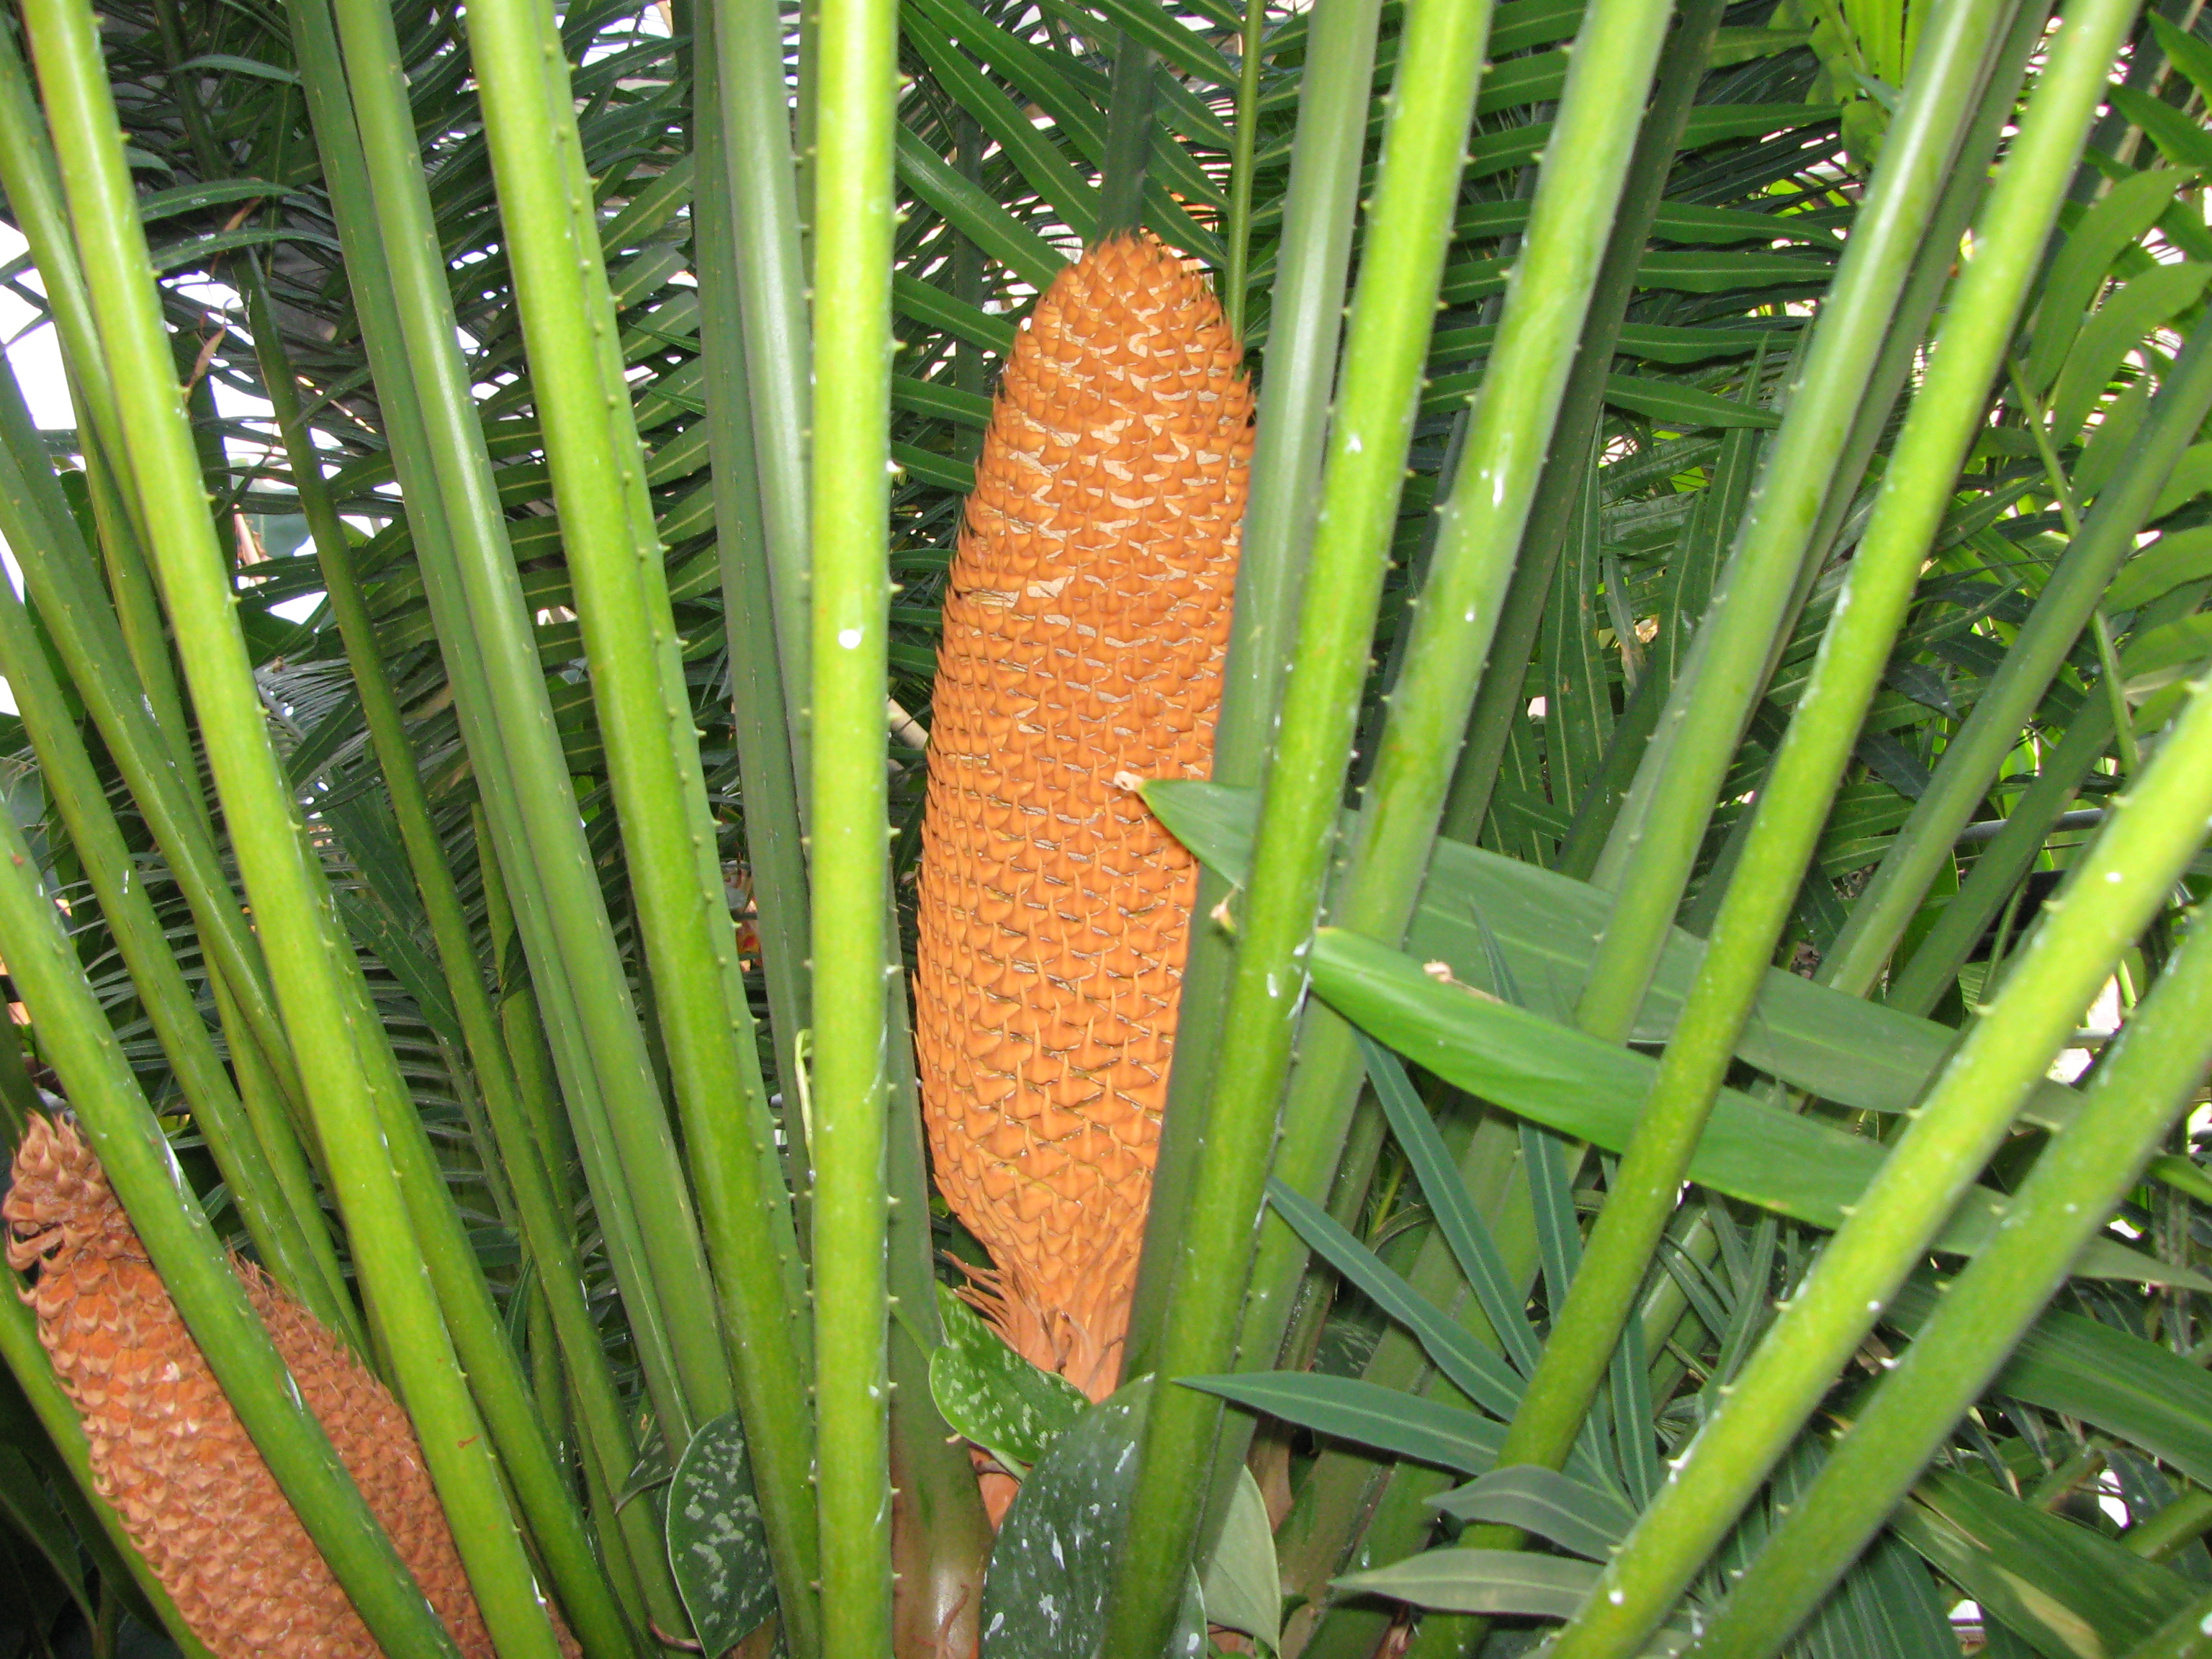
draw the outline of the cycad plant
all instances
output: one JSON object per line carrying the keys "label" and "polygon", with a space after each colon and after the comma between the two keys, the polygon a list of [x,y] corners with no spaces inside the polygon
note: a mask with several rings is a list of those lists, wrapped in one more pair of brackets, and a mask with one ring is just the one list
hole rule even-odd
{"label": "cycad plant", "polygon": [[[0,171],[21,323],[0,382],[0,669],[13,702],[0,933],[21,1054],[0,1064],[28,1304],[0,1295],[0,1642],[10,1653],[310,1650],[308,1638],[233,1635],[170,1544],[245,1522],[235,1481],[123,1513],[118,1445],[151,1442],[166,1364],[222,1393],[311,1547],[386,1655],[789,1653],[794,1659],[1749,1655],[2151,1659],[2212,1651],[2212,1276],[2193,1114],[2212,1055],[2212,953],[2191,921],[2212,868],[2212,336],[2204,335],[2212,31],[2191,0],[23,0],[0,21]],[[405,1413],[441,1516],[394,1512],[307,1368],[313,1352]],[[117,1255],[61,1268],[49,1212],[58,1145]],[[423,1528],[452,1540],[482,1626],[406,1569]],[[132,1284],[167,1297],[126,1364],[95,1310]]]}

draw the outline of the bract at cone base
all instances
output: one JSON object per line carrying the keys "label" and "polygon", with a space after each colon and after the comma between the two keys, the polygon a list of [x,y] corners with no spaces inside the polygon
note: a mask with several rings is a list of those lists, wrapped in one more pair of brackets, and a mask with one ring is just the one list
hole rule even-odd
{"label": "bract at cone base", "polygon": [[[8,1261],[19,1271],[37,1273],[25,1299],[36,1311],[40,1340],[85,1426],[97,1484],[194,1632],[219,1659],[282,1655],[312,1659],[380,1659],[380,1653],[254,1447],[155,1269],[94,1154],[72,1128],[34,1117],[14,1161],[14,1184],[0,1210],[9,1225]],[[236,1271],[307,1403],[466,1659],[492,1659],[494,1652],[408,1419],[394,1398],[330,1330],[251,1264],[240,1261]]]}
{"label": "bract at cone base", "polygon": [[938,1182],[953,1211],[994,1255],[977,1300],[1016,1350],[1102,1398],[1116,1382],[1158,1143],[1196,869],[1130,787],[1140,778],[1206,776],[1210,768],[1251,449],[1251,401],[1237,342],[1210,289],[1155,240],[1122,237],[1102,242],[1058,276],[1016,342],[998,392],[946,596],[931,733],[921,882],[916,1032],[926,1114]]}

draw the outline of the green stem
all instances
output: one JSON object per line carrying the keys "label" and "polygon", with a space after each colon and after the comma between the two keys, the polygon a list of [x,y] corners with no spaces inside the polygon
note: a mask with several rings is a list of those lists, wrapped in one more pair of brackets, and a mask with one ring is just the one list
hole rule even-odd
{"label": "green stem", "polygon": [[2009,751],[2122,564],[2135,551],[2136,536],[2179,457],[2212,407],[2212,337],[2199,330],[2160,386],[2141,429],[2091,510],[1964,725],[1947,741],[1942,764],[1858,900],[1820,971],[1821,981],[1857,995],[1872,987]]}
{"label": "green stem", "polygon": [[[1560,1640],[1560,1659],[1591,1659],[1634,1651],[1741,1510],[2009,1127],[2011,1118],[2120,956],[2156,910],[2197,847],[2212,801],[2212,690],[2198,689],[2125,806],[2117,811],[2022,951],[2021,963],[1935,1082],[1875,1182],[1823,1254],[1605,1576],[1597,1595]],[[2106,0],[2069,21],[2100,78],[2111,56],[2105,33],[2124,27],[2132,0]]]}
{"label": "green stem", "polygon": [[2148,1560],[2166,1561],[2212,1528],[2212,1492],[2200,1486],[2188,1486],[2162,1508],[2147,1518],[2131,1522],[2121,1541],[2130,1552]]}
{"label": "green stem", "polygon": [[1559,1640],[1560,1659],[1613,1659],[1635,1651],[1735,1521],[2009,1127],[2012,1117],[2119,957],[2161,903],[2197,847],[2212,802],[2212,688],[2198,687],[2125,806],[2118,810],[2023,950],[2021,963],[1939,1077],[1854,1212],[1835,1235],[1602,1578],[1595,1595]]}
{"label": "green stem", "polygon": [[2006,33],[2015,0],[1966,0],[1945,14],[1954,50],[1921,52],[1838,276],[1825,301],[1802,372],[1714,601],[1698,630],[1699,660],[1692,690],[1672,702],[1645,757],[1638,785],[1650,781],[1633,846],[1620,880],[1607,884],[1617,896],[1577,1012],[1583,1030],[1618,1041],[1630,1030],[1698,853],[1721,782],[1768,672],[1778,634],[1791,611],[1815,529],[1837,477],[1837,432],[1850,427],[1875,368],[1887,330]]}
{"label": "green stem", "polygon": [[[1544,465],[1632,153],[1670,15],[1672,0],[1592,0],[1579,34],[1524,241],[1509,285],[1491,364],[1443,507],[1427,578],[1409,608],[1412,629],[1352,841],[1331,903],[1335,925],[1395,946],[1402,939],[1419,896],[1471,704]],[[1326,1199],[1364,1075],[1355,1027],[1319,1005],[1307,1011],[1296,1071],[1285,1102],[1274,1174],[1316,1202]],[[1240,1350],[1249,1365],[1273,1361],[1308,1251],[1279,1215],[1263,1221]]]}
{"label": "green stem", "polygon": [[[2045,406],[2027,387],[2016,357],[2011,366],[2010,381],[2044,469],[2069,544],[2081,535],[2081,520],[2072,484],[2051,441]],[[2099,663],[2101,691],[2110,712],[2121,756],[2124,778],[2139,770],[2141,761],[2118,651],[2101,603],[2091,614],[2088,625]]]}
{"label": "green stem", "polygon": [[[297,4],[293,11],[294,35],[314,118],[388,437],[403,481],[420,561],[483,796],[511,819],[516,811],[506,746],[483,729],[490,696],[455,594],[452,549],[438,478],[426,457],[427,445],[374,216],[329,15],[319,4]],[[663,1317],[629,1191],[573,1007],[566,962],[545,941],[550,928],[527,866],[519,904],[537,945],[537,987],[556,1007],[556,1030],[569,1068],[568,1097],[586,1148],[595,1206],[623,1295],[632,1344],[644,1363],[647,1387],[667,1424],[686,1421]],[[542,1070],[535,996],[527,988],[510,995],[506,1027],[516,1072],[529,1079],[532,1128],[561,1194],[550,1234],[538,1245],[541,1264],[558,1264],[565,1237],[567,1136],[551,1112],[551,1088]],[[564,1321],[564,1337],[576,1344],[572,1376],[588,1450],[624,1482],[635,1461],[633,1443],[610,1384],[594,1381],[605,1359],[599,1335],[587,1314]],[[620,1510],[619,1528],[633,1557],[644,1563],[647,1595],[666,1628],[678,1628],[683,1620],[649,1508],[635,1504]],[[488,906],[504,896],[498,857],[483,858]],[[595,1500],[598,1513],[612,1514],[611,1501]],[[558,1293],[556,1313],[576,1299]]]}
{"label": "green stem", "polygon": [[[1380,0],[1317,0],[1311,19],[1312,51],[1303,80],[1269,338],[1270,372],[1261,386],[1252,471],[1212,776],[1223,784],[1256,786],[1266,775],[1314,530],[1314,511],[1332,396],[1371,89]],[[1204,1139],[1232,953],[1224,932],[1204,921],[1191,928],[1179,1006],[1177,1037],[1125,1354],[1125,1376],[1150,1371],[1170,1275],[1188,1215],[1192,1175]],[[1216,872],[1202,867],[1193,917],[1211,917],[1231,890]]]}
{"label": "green stem", "polygon": [[[357,1491],[317,1419],[307,1410],[136,1084],[38,878],[38,868],[11,817],[0,822],[0,949],[40,1030],[42,1052],[62,1079],[73,1109],[168,1292],[234,1409],[323,1556],[384,1651],[409,1659],[458,1659],[459,1652]],[[12,1307],[0,1321],[12,1367],[34,1376],[18,1352],[29,1310]],[[66,1455],[82,1445],[82,1427],[56,1440]]]}
{"label": "green stem", "polygon": [[[806,810],[810,668],[808,435],[811,425],[806,273],[800,221],[800,192],[785,70],[785,27],[777,0],[706,0],[713,12],[720,93],[728,107],[723,127],[730,198],[737,226],[737,270],[763,534],[775,595],[773,614],[802,818]],[[818,67],[810,54],[805,60],[803,83],[811,91]]]}
{"label": "green stem", "polygon": [[724,887],[659,544],[645,488],[645,465],[614,345],[616,331],[564,61],[536,0],[483,0],[470,14],[471,38],[528,356],[643,942],[718,1292],[732,1339],[729,1350],[762,1511],[777,1571],[785,1638],[803,1657],[818,1644],[811,1594],[818,1554],[807,1483],[813,1447],[796,1321],[805,1288]]}
{"label": "green stem", "polygon": [[813,1080],[815,1344],[823,1650],[843,1659],[886,1659],[892,1642],[887,1392],[885,896],[889,887],[884,695],[887,682],[890,366],[897,32],[896,0],[823,0],[820,19],[814,232],[812,711],[811,844],[815,1030]]}
{"label": "green stem", "polygon": [[[1499,1455],[1501,1466],[1524,1462],[1559,1467],[1600,1386],[1750,1014],[1904,620],[1967,450],[1984,419],[1989,391],[2051,231],[2102,78],[2045,78],[1999,179],[1882,487],[1874,519],[1853,559],[1809,678],[1765,783],[1693,983],[1528,1393]],[[1941,98],[1974,72],[1990,21],[1960,6],[1937,18],[1916,60],[1912,94]]]}
{"label": "green stem", "polygon": [[889,1077],[887,1279],[890,1297],[890,1452],[892,1474],[895,1651],[902,1655],[971,1652],[978,1638],[981,1587],[994,1539],[965,1441],[949,1431],[928,1386],[928,1357],[944,1340],[936,1303],[936,1250],[919,1090],[908,1014],[909,992],[899,957],[892,898],[884,898]]}
{"label": "green stem", "polygon": [[[21,401],[12,392],[0,401],[0,487],[9,542],[22,568],[26,587],[75,690],[81,696],[187,904],[213,974],[225,1022],[238,1052],[258,1047],[289,1102],[302,1100],[289,1043],[270,993],[259,948],[242,916],[216,852],[205,806],[189,780],[190,746],[155,725],[112,612],[100,592],[93,561]],[[272,1121],[261,1125],[264,1150],[299,1215],[314,1212],[310,1186],[295,1182],[305,1162],[290,1129]]]}
{"label": "green stem", "polygon": [[1107,132],[1094,240],[1134,233],[1142,226],[1154,128],[1154,55],[1142,42],[1125,32],[1118,37],[1109,94]]}
{"label": "green stem", "polygon": [[39,267],[70,374],[71,398],[88,417],[83,430],[85,471],[125,644],[155,720],[173,745],[187,745],[188,729],[157,600],[143,550],[143,529],[115,472],[124,453],[121,431],[66,213],[51,143],[13,39],[0,39],[0,173],[12,214]]}
{"label": "green stem", "polygon": [[[779,1083],[784,1091],[787,1149],[801,1200],[807,1184],[805,1149],[797,1110],[798,1035],[808,1027],[809,908],[786,681],[779,671],[775,579],[769,558],[740,295],[739,208],[731,160],[743,146],[732,100],[724,91],[719,33],[724,23],[709,8],[699,14],[702,29],[693,214],[700,275],[701,347],[731,690],[740,770],[748,875],[756,909]],[[807,1231],[803,1214],[797,1222],[802,1243]]]}
{"label": "green stem", "polygon": [[[526,1223],[548,1236],[528,1237],[557,1340],[591,1513],[618,1594],[641,1599],[653,1620],[667,1632],[683,1628],[686,1619],[669,1569],[665,1547],[650,1505],[612,1501],[639,1461],[635,1437],[608,1364],[604,1339],[585,1299],[583,1274],[574,1237],[559,1222],[575,1205],[567,1175],[575,1151],[559,1117],[550,1060],[533,993],[526,978],[506,993],[501,1030],[528,1115],[527,1129],[550,1172],[544,1196],[517,1182]],[[495,852],[480,807],[471,813],[494,960],[504,962],[516,930]],[[542,1222],[531,1220],[542,1202],[550,1208]]]}
{"label": "green stem", "polygon": [[[27,614],[10,587],[0,583],[0,667],[35,750],[49,799],[58,806],[143,1005],[199,1128],[203,1131],[261,1259],[281,1284],[364,1356],[368,1351],[365,1331],[346,1291],[343,1274],[319,1212],[295,1213],[277,1181],[195,1005],[114,816]],[[12,547],[23,546],[15,517],[0,509],[0,522]],[[12,375],[0,378],[0,398],[14,398]]]}
{"label": "green stem", "polygon": [[284,444],[292,477],[362,707],[362,714],[467,1047],[471,1068],[484,1097],[510,1180],[547,1180],[534,1140],[511,1139],[524,1121],[518,1085],[499,1030],[472,937],[432,813],[396,692],[378,648],[374,623],[353,567],[349,542],[322,473],[322,465],[302,410],[298,386],[269,305],[265,280],[257,264],[246,285],[249,312],[264,390]]}
{"label": "green stem", "polygon": [[93,15],[81,0],[35,0],[26,14],[49,107],[53,112],[65,187],[125,428],[130,463],[171,617],[176,625],[199,723],[288,1029],[335,1043],[340,1053],[304,1080],[369,1304],[489,1629],[514,1657],[558,1651],[478,1419],[411,1233],[406,1199],[387,1152],[381,1095],[405,1096],[382,1032],[358,1024],[367,997],[349,955],[339,956],[328,902],[282,769],[270,746],[224,559],[204,509],[204,484],[176,386]]}
{"label": "green stem", "polygon": [[1222,281],[1224,311],[1231,331],[1242,337],[1247,306],[1260,89],[1264,64],[1263,45],[1267,17],[1267,0],[1247,0],[1243,26],[1231,164],[1231,199],[1225,234],[1228,258]]}
{"label": "green stem", "polygon": [[[1164,1379],[1222,1370],[1231,1364],[1282,1086],[1307,982],[1306,957],[1328,872],[1418,397],[1491,15],[1489,0],[1434,0],[1411,15],[1346,348],[1346,371],[1328,444],[1326,483],[1273,760],[1256,838],[1255,873],[1232,970],[1206,1133],[1167,1283],[1152,1361]],[[1103,1652],[1115,1659],[1153,1659],[1164,1643],[1200,1535],[1220,1402],[1194,1391],[1164,1387],[1149,1409]]]}
{"label": "green stem", "polygon": [[1707,1659],[1762,1659],[1782,1645],[1881,1525],[1956,1422],[1986,1388],[2066,1275],[2081,1246],[2097,1233],[2192,1095],[2212,1057],[2212,939],[2197,927],[2084,1092],[2080,1116],[2041,1153],[2027,1179],[2010,1201],[2001,1234],[1949,1285],[1929,1318],[1774,1533],[1693,1651]]}
{"label": "green stem", "polygon": [[1473,708],[1444,822],[1454,838],[1474,842],[1487,811],[1512,720],[1526,708],[1523,686],[1571,514],[1585,480],[1588,458],[1604,416],[1606,382],[1650,233],[1697,91],[1703,82],[1724,6],[1720,0],[1685,0],[1656,76],[1656,89],[1638,132],[1610,237],[1588,307],[1588,320],[1557,417],[1553,452],[1559,459],[1544,469]]}
{"label": "green stem", "polygon": [[[337,15],[382,258],[421,424],[420,467],[408,489],[434,482],[447,541],[420,537],[417,547],[470,743],[532,955],[564,1066],[564,1085],[605,1222],[664,1430],[675,1443],[733,1404],[711,1284],[679,1159],[599,887],[538,661],[536,644],[457,341],[454,315],[418,155],[391,12],[370,0],[338,0]],[[319,11],[313,0],[295,0],[299,13]]]}
{"label": "green stem", "polygon": [[[12,377],[0,389],[0,526],[24,574],[24,583],[71,682],[88,710],[192,915],[246,1108],[272,1176],[313,1249],[327,1249],[310,1164],[299,1136],[300,1085],[257,945],[241,915],[216,851],[205,803],[187,787],[191,745],[171,743],[135,691],[138,685],[77,527]],[[336,1318],[333,1329],[349,1329],[346,1318]],[[337,1284],[337,1260],[326,1268]]]}

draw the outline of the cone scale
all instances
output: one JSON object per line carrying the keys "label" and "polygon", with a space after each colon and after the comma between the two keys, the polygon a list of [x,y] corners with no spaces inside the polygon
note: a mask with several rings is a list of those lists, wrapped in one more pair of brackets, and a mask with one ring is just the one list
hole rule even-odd
{"label": "cone scale", "polygon": [[1133,791],[1139,779],[1206,776],[1210,767],[1252,443],[1252,403],[1236,339],[1210,289],[1157,240],[1107,240],[1058,275],[1016,342],[998,392],[944,605],[920,879],[916,1035],[932,1158],[947,1204],[994,1256],[975,1299],[1018,1352],[1102,1398],[1116,1383],[1158,1146],[1197,869]]}
{"label": "cone scale", "polygon": [[[195,1634],[218,1659],[280,1654],[309,1659],[379,1659],[380,1652],[231,1408],[89,1148],[71,1127],[34,1117],[15,1158],[13,1184],[1,1205],[10,1267],[36,1276],[23,1298],[35,1311],[40,1338],[86,1428],[95,1482]],[[409,1422],[397,1401],[331,1331],[248,1262],[235,1269],[304,1400],[466,1659],[491,1659],[494,1652]]]}

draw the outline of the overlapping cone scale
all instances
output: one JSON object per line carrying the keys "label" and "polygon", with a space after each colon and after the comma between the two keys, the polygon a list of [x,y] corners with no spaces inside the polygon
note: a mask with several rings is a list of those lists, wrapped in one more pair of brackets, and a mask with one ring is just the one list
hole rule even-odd
{"label": "overlapping cone scale", "polygon": [[[72,1128],[34,1117],[14,1161],[14,1182],[0,1210],[9,1225],[8,1261],[17,1271],[37,1271],[25,1299],[35,1310],[40,1339],[82,1421],[98,1486],[198,1637],[218,1659],[280,1655],[307,1659],[378,1659],[380,1652],[319,1553],[217,1383],[91,1151]],[[301,1393],[466,1659],[492,1659],[493,1650],[409,1421],[392,1395],[300,1303],[242,1261],[235,1268]]]}
{"label": "overlapping cone scale", "polygon": [[916,1033],[931,1149],[940,1191],[994,1258],[978,1300],[1018,1351],[1101,1396],[1116,1380],[1157,1148],[1196,870],[1127,784],[1135,779],[1205,776],[1210,767],[1251,448],[1251,400],[1236,341],[1212,292],[1176,256],[1150,238],[1115,238],[1095,246],[1058,276],[1016,341],[997,395],[950,580],[933,709],[921,884]]}

